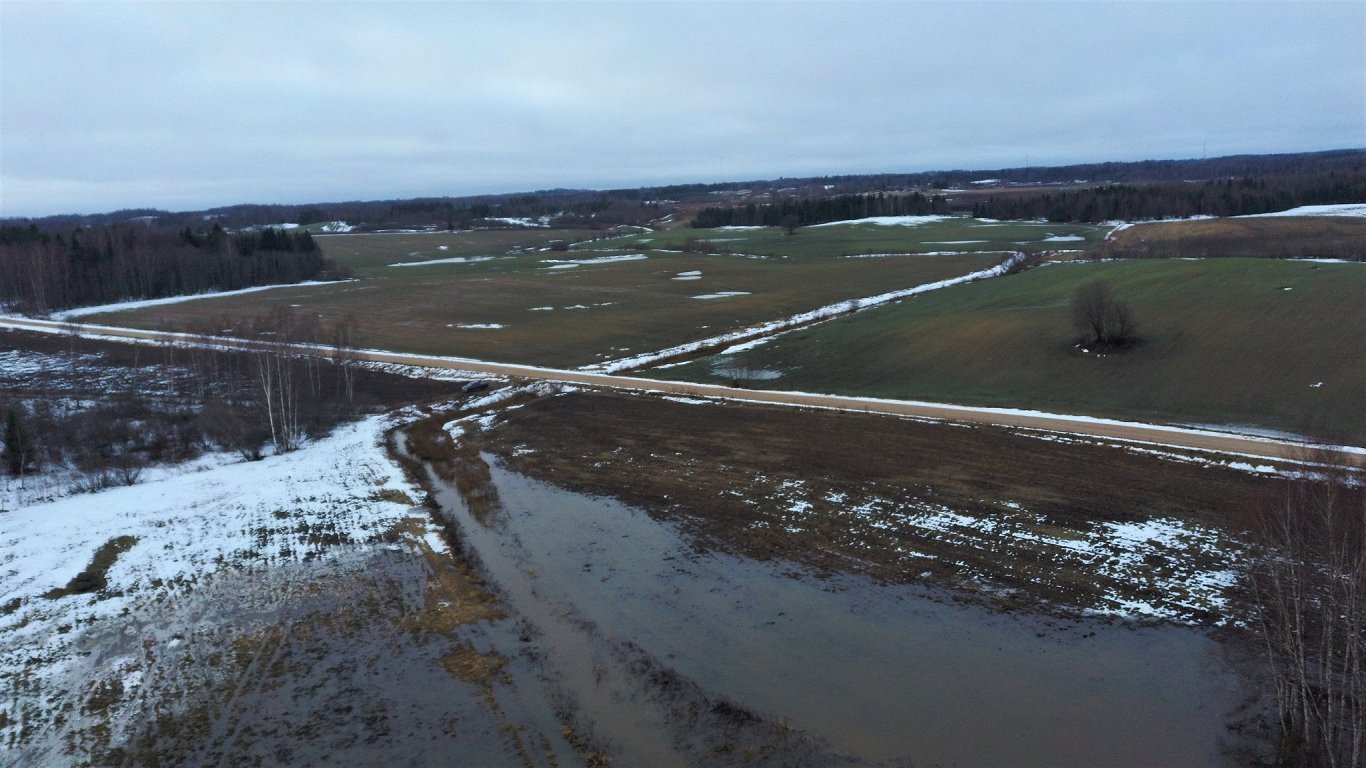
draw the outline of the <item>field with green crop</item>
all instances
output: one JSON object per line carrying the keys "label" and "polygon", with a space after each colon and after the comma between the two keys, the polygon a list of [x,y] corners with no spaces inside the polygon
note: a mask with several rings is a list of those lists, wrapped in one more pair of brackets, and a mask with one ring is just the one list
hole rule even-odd
{"label": "field with green crop", "polygon": [[592,233],[526,230],[461,233],[342,235],[317,238],[328,256],[354,270],[358,279],[344,283],[283,288],[91,316],[90,321],[141,327],[198,328],[218,332],[234,328],[236,323],[283,307],[319,316],[324,322],[353,317],[356,343],[364,347],[554,366],[576,366],[644,353],[850,299],[880,294],[981,270],[1001,261],[1001,254],[968,254],[857,259],[823,256],[764,259],[651,250],[546,250],[552,240],[579,241]]}
{"label": "field with green crop", "polygon": [[628,236],[583,245],[588,248],[644,246],[667,249],[683,249],[689,238],[705,242],[700,246],[711,251],[794,257],[810,256],[924,253],[1028,251],[1083,249],[1100,242],[1111,227],[1079,224],[1058,224],[1027,222],[1001,222],[960,217],[924,217],[925,221],[914,225],[869,223],[822,225],[799,228],[791,235],[776,227],[701,229],[683,228]]}
{"label": "field with green crop", "polygon": [[[832,392],[1033,409],[1177,423],[1212,423],[1318,433],[1360,445],[1366,439],[1366,265],[1229,258],[1200,261],[1081,262],[1052,264],[1017,275],[948,288],[788,335],[745,353],[655,371],[659,377],[715,381],[732,379],[736,368],[780,372],[779,378],[751,382],[755,387]],[[1071,324],[1070,301],[1080,284],[1105,279],[1132,309],[1141,341],[1134,349],[1106,356],[1084,355],[1073,347],[1079,336]]]}

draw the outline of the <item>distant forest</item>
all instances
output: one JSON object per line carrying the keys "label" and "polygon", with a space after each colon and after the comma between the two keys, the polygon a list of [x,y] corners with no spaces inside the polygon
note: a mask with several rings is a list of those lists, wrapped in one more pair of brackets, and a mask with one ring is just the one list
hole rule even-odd
{"label": "distant forest", "polygon": [[[142,209],[0,221],[4,224],[32,225],[49,234],[134,222],[162,231],[201,230],[210,221],[230,231],[292,223],[321,229],[326,223],[344,221],[356,231],[429,230],[512,227],[523,219],[558,228],[606,229],[621,225],[644,225],[672,213],[683,217],[703,208],[702,226],[760,222],[778,225],[790,213],[804,224],[867,216],[951,212],[993,217],[1075,221],[1262,212],[1295,205],[1328,202],[1359,202],[1366,168],[1366,149],[1348,149],[1308,153],[1230,156],[1200,159],[1091,163],[1062,166],[845,175],[683,184],[602,190],[548,189],[528,193],[287,205],[246,204],[183,212]],[[860,202],[864,197],[881,193],[881,202]],[[709,211],[739,208],[737,214]]]}
{"label": "distant forest", "polygon": [[241,288],[337,276],[335,266],[325,259],[308,232],[290,233],[275,228],[230,235],[219,226],[197,233],[188,228],[177,232],[162,231],[139,223],[85,228],[65,233],[48,233],[35,226],[0,226],[0,303],[17,312],[42,313],[74,307]]}
{"label": "distant forest", "polygon": [[1006,188],[997,194],[985,193],[955,197],[876,193],[818,198],[791,198],[769,203],[750,203],[708,207],[698,212],[692,226],[702,228],[732,225],[800,226],[875,216],[969,213],[977,218],[1095,223],[1114,220],[1132,221],[1199,216],[1233,216],[1281,211],[1298,206],[1366,201],[1366,167],[1309,175],[1276,175],[1212,181],[1142,184],[1107,184],[1090,187],[1037,189]]}
{"label": "distant forest", "polygon": [[769,204],[750,203],[724,207],[709,207],[698,212],[692,225],[696,228],[712,228],[722,226],[803,226],[828,222],[879,216],[896,216],[942,214],[950,213],[946,197],[937,194],[931,197],[916,192],[904,195],[879,193],[816,198],[791,198]]}
{"label": "distant forest", "polygon": [[1046,219],[1053,222],[1099,222],[1113,220],[1141,220],[1190,217],[1199,215],[1223,217],[1273,212],[1301,206],[1366,201],[1366,170],[1357,169],[1302,176],[1298,175],[1255,177],[1196,183],[1171,183],[1144,185],[1116,184],[1079,189],[993,197],[974,203],[971,212],[975,217],[1002,219]]}

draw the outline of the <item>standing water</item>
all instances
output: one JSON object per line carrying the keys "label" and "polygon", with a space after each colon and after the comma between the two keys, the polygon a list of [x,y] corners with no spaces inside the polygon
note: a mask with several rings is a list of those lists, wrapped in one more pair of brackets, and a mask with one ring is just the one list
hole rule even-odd
{"label": "standing water", "polygon": [[436,499],[503,592],[510,609],[537,630],[545,666],[554,670],[594,733],[623,765],[688,763],[674,751],[666,709],[621,693],[622,672],[607,649],[626,643],[706,693],[814,738],[843,761],[881,764],[1219,766],[1226,718],[1239,693],[1234,675],[1222,666],[1216,644],[1196,630],[1171,626],[1133,628],[1121,622],[1067,620],[997,613],[986,608],[941,601],[947,596],[914,586],[878,584],[862,577],[819,578],[788,565],[699,552],[670,526],[616,501],[571,493],[503,469],[485,455],[487,482],[471,504],[452,486],[436,481]]}

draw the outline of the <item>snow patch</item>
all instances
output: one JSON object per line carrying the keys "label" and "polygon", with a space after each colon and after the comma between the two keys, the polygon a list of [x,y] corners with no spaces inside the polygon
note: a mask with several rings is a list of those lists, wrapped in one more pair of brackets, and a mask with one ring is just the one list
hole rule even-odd
{"label": "snow patch", "polygon": [[[481,262],[492,260],[498,257],[490,256],[460,256],[458,257],[452,257],[419,261],[403,262],[389,264],[388,267],[409,267],[448,264],[471,263]],[[441,246],[440,249],[445,249],[445,246]]]}
{"label": "snow patch", "polygon": [[1236,218],[1278,217],[1295,216],[1333,216],[1366,217],[1366,203],[1347,203],[1343,204],[1313,205],[1301,206],[1283,211],[1241,216]]}
{"label": "snow patch", "polygon": [[166,305],[188,301],[226,297],[282,288],[294,288],[327,285],[353,281],[344,280],[340,281],[306,281],[294,283],[258,286],[228,291],[214,292],[150,299],[136,300],[95,306],[75,308],[52,313],[52,317],[58,320],[62,320],[98,314],[134,310],[149,307]]}
{"label": "snow patch", "polygon": [[580,259],[541,259],[542,263],[554,265],[549,269],[558,269],[574,267],[581,265],[589,265],[644,260],[648,258],[646,254],[639,253],[635,254],[622,254]]}
{"label": "snow patch", "polygon": [[724,291],[714,293],[692,296],[693,299],[706,300],[718,299],[746,295],[751,295],[751,293],[746,291]]}
{"label": "snow patch", "polygon": [[891,216],[869,217],[861,219],[837,221],[820,224],[811,225],[812,228],[821,227],[868,224],[886,226],[917,226],[946,220],[949,217],[937,215],[927,215],[917,216],[911,215],[909,216]]}

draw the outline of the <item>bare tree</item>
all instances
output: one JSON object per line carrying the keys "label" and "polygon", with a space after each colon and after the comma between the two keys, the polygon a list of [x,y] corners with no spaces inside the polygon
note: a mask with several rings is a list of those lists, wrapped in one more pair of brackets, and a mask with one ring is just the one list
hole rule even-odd
{"label": "bare tree", "polygon": [[1366,653],[1366,488],[1346,470],[1319,472],[1314,476],[1287,482],[1281,493],[1255,516],[1253,527],[1256,544],[1248,568],[1251,622],[1259,637],[1273,692],[1279,730],[1277,759],[1280,764],[1360,768],[1366,758],[1366,667],[1362,666]]}
{"label": "bare tree", "polygon": [[1089,338],[1085,342],[1095,347],[1114,348],[1126,346],[1134,340],[1135,325],[1128,305],[1116,299],[1113,288],[1106,282],[1097,280],[1085,283],[1077,290],[1071,304],[1074,325]]}
{"label": "bare tree", "polygon": [[357,356],[353,341],[354,319],[348,315],[336,323],[333,328],[331,341],[333,362],[337,367],[339,396],[344,396],[348,405],[354,405],[354,385]]}

